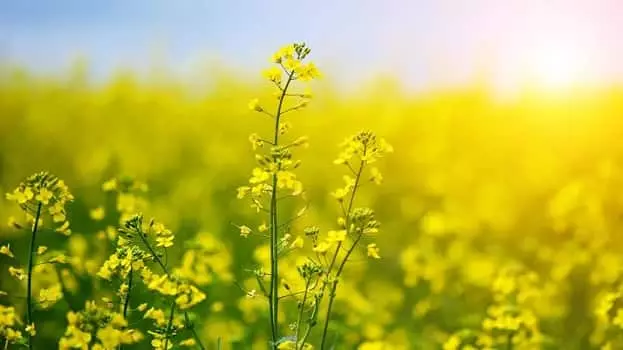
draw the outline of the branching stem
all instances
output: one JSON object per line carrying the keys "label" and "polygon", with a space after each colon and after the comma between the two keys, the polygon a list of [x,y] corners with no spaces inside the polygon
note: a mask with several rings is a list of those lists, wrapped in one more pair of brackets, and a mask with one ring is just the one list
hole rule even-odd
{"label": "branching stem", "polygon": [[[272,178],[272,183],[270,207],[270,236],[271,246],[270,255],[271,271],[270,275],[269,310],[269,315],[271,327],[272,346],[275,350],[279,339],[278,320],[279,299],[278,292],[279,281],[278,264],[278,253],[279,239],[278,234],[279,230],[278,219],[278,208],[277,204],[278,200],[277,193],[277,173],[273,173]],[[282,114],[282,109],[288,88],[294,77],[294,71],[288,73],[288,78],[281,92],[275,116],[274,134],[272,143],[276,148],[279,144],[279,133],[280,121]]]}
{"label": "branching stem", "polygon": [[[27,279],[27,325],[32,325],[34,322],[32,312],[33,312],[32,293],[32,274],[33,268],[35,261],[35,256],[36,236],[38,229],[39,221],[41,214],[42,207],[42,203],[40,201],[38,204],[33,226],[32,231],[30,244],[28,264]],[[29,331],[28,340],[28,345],[29,349],[33,349],[33,341],[32,336]]]}

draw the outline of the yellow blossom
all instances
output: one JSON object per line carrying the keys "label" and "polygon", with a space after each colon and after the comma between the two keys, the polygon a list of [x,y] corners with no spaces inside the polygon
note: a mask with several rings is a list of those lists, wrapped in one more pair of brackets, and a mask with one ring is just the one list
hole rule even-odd
{"label": "yellow blossom", "polygon": [[98,221],[102,220],[105,216],[105,209],[101,206],[98,207],[91,210],[90,210],[89,214],[92,220]]}
{"label": "yellow blossom", "polygon": [[14,258],[14,256],[10,248],[10,245],[7,244],[0,247],[0,254],[2,254],[8,256],[12,258]]}
{"label": "yellow blossom", "polygon": [[252,232],[250,228],[248,226],[242,225],[243,226],[239,226],[240,234],[242,236],[245,238],[249,236]]}
{"label": "yellow blossom", "polygon": [[302,248],[304,245],[304,241],[302,237],[298,236],[296,236],[296,237],[292,242],[290,246],[290,248]]}
{"label": "yellow blossom", "polygon": [[259,103],[259,99],[255,98],[250,101],[248,105],[248,108],[253,111],[262,112],[263,110]]}
{"label": "yellow blossom", "polygon": [[22,280],[24,280],[26,276],[26,274],[24,270],[20,268],[16,268],[11,266],[11,267],[8,268],[9,274],[13,277],[14,277],[21,281]]}
{"label": "yellow blossom", "polygon": [[368,257],[371,257],[375,259],[379,259],[381,258],[379,254],[379,249],[375,243],[372,243],[367,245],[367,253]]}
{"label": "yellow blossom", "polygon": [[195,346],[197,344],[194,338],[188,338],[184,340],[182,340],[179,344],[180,346],[191,347]]}
{"label": "yellow blossom", "polygon": [[326,254],[328,250],[331,246],[331,244],[326,242],[319,242],[314,248],[313,246],[313,251],[322,254]]}
{"label": "yellow blossom", "polygon": [[347,234],[346,230],[342,230],[336,231],[333,230],[329,231],[327,235],[328,235],[327,241],[332,242],[343,242],[345,239]]}
{"label": "yellow blossom", "polygon": [[102,189],[103,191],[108,192],[116,190],[118,185],[117,181],[118,180],[114,178],[107,181],[102,184]]}
{"label": "yellow blossom", "polygon": [[170,235],[171,236],[165,236],[157,237],[156,240],[157,244],[155,244],[159,247],[163,247],[167,248],[173,246],[173,242],[174,236]]}
{"label": "yellow blossom", "polygon": [[37,200],[43,204],[46,205],[48,204],[53,195],[53,194],[50,190],[46,188],[42,188],[39,192],[35,198]]}

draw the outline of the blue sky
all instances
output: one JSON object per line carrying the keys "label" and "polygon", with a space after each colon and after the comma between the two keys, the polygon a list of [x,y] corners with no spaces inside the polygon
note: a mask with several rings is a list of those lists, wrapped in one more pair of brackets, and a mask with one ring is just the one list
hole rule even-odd
{"label": "blue sky", "polygon": [[303,1],[177,0],[111,0],[107,1],[63,0],[0,0],[0,59],[43,71],[53,71],[65,68],[79,55],[87,57],[95,74],[105,74],[120,66],[142,69],[156,61],[162,61],[184,72],[206,57],[218,57],[234,66],[254,70],[262,66],[272,51],[284,43],[303,40],[312,45],[316,62],[339,80],[360,81],[381,72],[398,75],[411,86],[424,87],[436,84],[461,84],[484,70],[489,71],[498,85],[514,85],[529,75],[548,75],[545,71],[556,70],[558,75],[576,75],[582,81],[623,81],[623,2],[615,0],[379,0]]}

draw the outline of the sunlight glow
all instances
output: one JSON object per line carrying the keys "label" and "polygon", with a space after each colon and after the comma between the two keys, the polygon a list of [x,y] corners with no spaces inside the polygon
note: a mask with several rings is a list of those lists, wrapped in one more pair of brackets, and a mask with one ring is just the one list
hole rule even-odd
{"label": "sunlight glow", "polygon": [[565,90],[573,87],[583,82],[586,78],[586,61],[580,48],[551,46],[536,51],[529,64],[531,68],[531,76],[537,85],[548,90]]}

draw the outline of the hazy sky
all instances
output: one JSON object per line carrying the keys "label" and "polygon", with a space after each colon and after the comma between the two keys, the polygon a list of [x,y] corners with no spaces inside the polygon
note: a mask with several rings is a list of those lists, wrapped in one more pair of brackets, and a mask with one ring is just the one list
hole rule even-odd
{"label": "hazy sky", "polygon": [[410,85],[420,87],[441,83],[458,84],[486,69],[499,85],[512,85],[530,75],[544,75],[543,79],[571,79],[585,81],[623,81],[623,0],[617,0],[379,0],[287,1],[275,0],[253,1],[227,0],[110,0],[106,1],[84,0],[0,0],[0,58],[46,71],[64,68],[79,54],[88,57],[96,73],[103,74],[119,66],[143,68],[156,56],[183,72],[202,58],[217,56],[238,66],[256,69],[263,65],[274,49],[284,43],[303,40],[312,45],[316,62],[340,80],[366,79],[379,72],[398,74]]}

